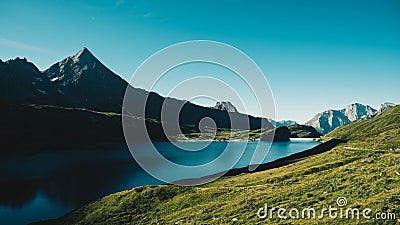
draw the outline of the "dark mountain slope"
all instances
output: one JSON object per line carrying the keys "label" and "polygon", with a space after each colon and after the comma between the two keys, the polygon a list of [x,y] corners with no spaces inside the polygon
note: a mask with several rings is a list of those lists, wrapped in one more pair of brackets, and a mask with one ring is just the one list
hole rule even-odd
{"label": "dark mountain slope", "polygon": [[320,133],[316,131],[316,129],[311,126],[304,125],[300,125],[296,124],[298,125],[292,125],[288,126],[289,131],[290,129],[291,134],[290,138],[318,138],[322,135]]}
{"label": "dark mountain slope", "polygon": [[[114,113],[97,112],[90,110],[40,105],[31,105],[27,106],[19,105],[6,105],[0,112],[0,136],[1,146],[0,155],[11,155],[25,153],[31,153],[48,151],[94,149],[105,148],[110,145],[124,145],[125,143],[120,114]],[[143,122],[146,124],[148,132],[138,132],[132,137],[135,141],[140,142],[147,141],[143,135],[148,134],[152,141],[168,141],[162,130],[161,122],[151,119],[145,119],[132,116],[129,120],[131,126],[139,127]],[[171,130],[169,134],[177,135],[178,130]]]}
{"label": "dark mountain slope", "polygon": [[[199,124],[202,119],[208,117],[214,120],[218,128],[225,129],[235,128],[256,130],[261,128],[268,129],[274,128],[266,119],[250,116],[236,112],[231,112],[199,106],[186,101],[163,97],[155,93],[132,87],[127,82],[103,65],[88,49],[84,48],[75,55],[66,58],[42,72],[25,59],[10,60],[6,62],[0,61],[0,106],[5,109],[1,112],[1,119],[4,125],[1,129],[2,135],[0,139],[6,145],[14,147],[25,146],[20,140],[26,140],[27,147],[34,149],[52,143],[68,146],[71,141],[92,143],[96,140],[101,141],[123,141],[121,117],[123,100],[126,90],[133,100],[124,109],[124,114],[130,123],[136,124],[139,118],[146,121],[146,128],[133,125],[134,140],[141,141],[143,137],[135,137],[146,135],[146,130],[153,141],[165,141],[167,137],[176,137],[180,131],[184,133],[199,132]],[[25,106],[32,105],[52,105],[53,107],[39,107]],[[103,115],[113,115],[111,119]],[[91,121],[102,121],[97,123],[91,123]],[[162,132],[164,127],[167,133]],[[108,140],[106,135],[111,135]],[[162,108],[164,114],[161,116]]]}
{"label": "dark mountain slope", "polygon": [[27,104],[34,102],[39,104],[48,103],[55,103],[54,98],[57,98],[54,87],[51,87],[50,82],[38,69],[35,65],[29,62],[25,59],[16,58],[16,59],[4,62],[0,60],[0,103],[8,104],[11,103]]}
{"label": "dark mountain slope", "polygon": [[85,47],[74,56],[68,57],[53,65],[48,69],[44,71],[44,74],[52,83],[63,96],[65,100],[63,106],[78,108],[83,108],[107,112],[121,112],[122,100],[127,86],[128,86],[127,82],[106,67],[87,49]]}

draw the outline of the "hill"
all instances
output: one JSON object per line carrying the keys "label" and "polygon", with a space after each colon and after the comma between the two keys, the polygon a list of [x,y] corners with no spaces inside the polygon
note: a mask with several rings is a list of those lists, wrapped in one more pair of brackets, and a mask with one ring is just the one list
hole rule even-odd
{"label": "hill", "polygon": [[316,129],[311,126],[304,125],[300,125],[296,124],[298,125],[292,125],[288,126],[289,131],[290,129],[291,134],[290,138],[318,138],[322,135],[320,133],[316,131]]}
{"label": "hill", "polygon": [[[282,167],[250,174],[242,174],[230,177],[224,177],[214,182],[196,187],[181,187],[169,185],[136,188],[104,197],[70,213],[58,219],[39,223],[40,224],[131,224],[234,224],[287,224],[291,222],[299,224],[395,224],[400,222],[397,216],[400,209],[400,165],[400,150],[398,146],[400,120],[399,115],[400,105],[370,120],[353,122],[327,135],[326,139],[337,138],[348,139],[349,142],[338,146],[331,150],[320,154],[311,156]],[[272,218],[260,219],[256,216],[257,210],[267,203],[270,208],[277,208],[281,207],[286,209],[311,207],[318,209],[330,206],[340,208],[336,202],[339,197],[345,197],[347,201],[346,207],[362,210],[366,208],[371,208],[371,216],[384,214],[393,218],[385,220],[340,218],[333,219],[326,215],[322,218],[316,219],[281,219],[276,216]],[[370,149],[374,146],[378,146],[383,149]],[[368,148],[364,149],[359,148],[360,144]],[[387,135],[392,137],[384,139]]]}

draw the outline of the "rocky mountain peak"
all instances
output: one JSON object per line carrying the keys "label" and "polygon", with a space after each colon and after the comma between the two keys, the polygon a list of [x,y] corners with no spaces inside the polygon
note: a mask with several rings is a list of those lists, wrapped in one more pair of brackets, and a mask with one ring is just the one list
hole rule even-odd
{"label": "rocky mountain peak", "polygon": [[377,110],[367,105],[364,105],[360,103],[354,103],[347,106],[347,107],[339,111],[341,112],[351,121],[359,120],[364,119],[369,119],[376,115],[377,111]]}
{"label": "rocky mountain peak", "polygon": [[225,110],[229,112],[238,112],[236,108],[231,102],[227,101],[226,102],[224,101],[220,101],[222,102],[217,102],[213,108],[216,109],[221,110]]}
{"label": "rocky mountain peak", "polygon": [[93,74],[97,74],[95,78],[102,78],[107,73],[112,73],[85,47],[76,54],[72,56],[70,56],[55,64],[45,71],[43,72],[48,76],[52,82],[56,82],[65,86],[69,84],[77,83],[80,78],[84,76],[88,71]]}
{"label": "rocky mountain peak", "polygon": [[74,62],[83,61],[97,61],[96,57],[85,47],[84,48],[80,50],[77,54],[71,57],[71,58]]}
{"label": "rocky mountain peak", "polygon": [[377,112],[378,114],[383,112],[384,111],[393,107],[397,105],[394,103],[385,102],[385,103],[380,104],[377,110]]}

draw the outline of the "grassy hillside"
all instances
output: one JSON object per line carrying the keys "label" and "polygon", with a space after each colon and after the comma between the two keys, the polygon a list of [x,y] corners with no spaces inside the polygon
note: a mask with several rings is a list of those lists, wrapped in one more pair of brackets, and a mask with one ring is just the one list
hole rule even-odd
{"label": "grassy hillside", "polygon": [[[320,138],[321,134],[318,133],[313,127],[304,125],[292,125],[287,127],[291,134],[285,133],[281,134],[277,134],[275,129],[267,129],[245,130],[217,129],[218,130],[207,128],[203,129],[206,131],[203,134],[199,132],[186,133],[184,137],[177,137],[176,140],[184,141],[190,139],[208,140],[225,141],[232,139],[233,140],[250,141],[259,139],[264,136],[272,135],[274,130],[276,136],[278,136],[277,139],[281,139],[287,141],[289,137],[294,138]],[[286,126],[282,126],[277,128],[279,130],[285,130]],[[270,140],[273,138],[269,138]]]}
{"label": "grassy hillside", "polygon": [[[250,174],[243,174],[231,177],[225,177],[209,184],[193,187],[181,187],[170,185],[137,188],[108,196],[91,203],[56,220],[44,222],[50,224],[328,224],[400,224],[400,152],[398,148],[399,106],[384,113],[372,120],[352,123],[327,135],[328,139],[336,137],[350,139],[347,143],[340,145],[327,152],[309,157],[295,163],[278,168]],[[266,203],[270,207],[291,209],[295,207],[300,210],[307,207],[312,207],[316,209],[319,216],[322,208],[331,206],[338,208],[336,201],[339,196],[347,198],[347,205],[342,209],[351,208],[357,208],[361,211],[365,208],[371,208],[371,217],[378,213],[395,213],[396,219],[384,220],[351,219],[341,218],[332,219],[325,213],[323,219],[279,219],[275,211],[274,218],[260,219],[256,216],[256,211]],[[388,134],[392,138],[385,138]]]}
{"label": "grassy hillside", "polygon": [[193,132],[184,134],[184,137],[177,137],[176,139],[180,141],[195,140],[193,139],[203,140],[207,140],[226,141],[231,139],[234,140],[240,140],[245,141],[250,140],[259,139],[261,134],[265,132],[265,130],[264,129],[248,130],[243,130],[219,129],[215,130],[215,129],[206,128],[205,127],[203,135],[201,132]]}
{"label": "grassy hillside", "polygon": [[395,149],[400,150],[400,106],[396,106],[380,114],[374,118],[369,120],[355,121],[351,123],[338,128],[326,135],[325,138],[327,140],[333,138],[348,139],[350,144],[354,147],[364,148],[379,149]]}

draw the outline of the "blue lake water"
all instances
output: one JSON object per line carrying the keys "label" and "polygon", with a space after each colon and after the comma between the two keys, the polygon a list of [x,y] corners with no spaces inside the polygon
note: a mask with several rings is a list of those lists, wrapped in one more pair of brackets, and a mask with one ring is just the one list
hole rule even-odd
{"label": "blue lake water", "polygon": [[[144,185],[154,185],[164,183],[146,173],[136,162],[127,148],[116,146],[110,151],[79,151],[37,154],[37,155],[13,157],[0,157],[0,224],[24,224],[36,221],[59,217],[72,210],[84,204],[109,194]],[[201,151],[182,151],[172,143],[155,143],[156,148],[165,158],[178,164],[189,166],[195,166],[204,164],[218,158],[226,149],[229,143],[227,156],[236,157],[244,148],[244,153],[233,168],[239,168],[248,166],[258,143],[254,142],[243,143],[237,142],[213,142]],[[229,169],[227,163],[217,163],[189,173],[184,170],[171,172],[161,166],[158,160],[153,160],[150,156],[147,160],[152,165],[154,170],[159,172],[170,181],[191,178],[196,178],[220,172]],[[262,162],[270,162],[289,155],[309,149],[320,143],[315,141],[292,141],[290,142],[272,143],[269,153]],[[203,148],[203,142],[178,143],[185,148]],[[147,157],[146,145],[137,147],[140,157]],[[261,142],[257,148],[267,148],[270,143]]]}

